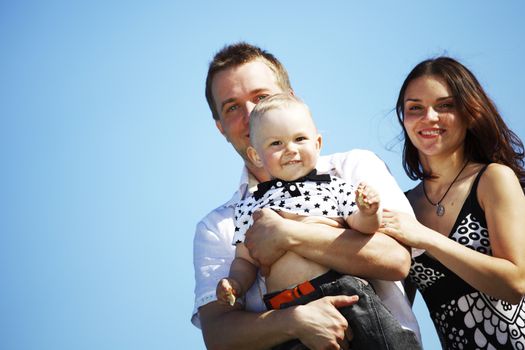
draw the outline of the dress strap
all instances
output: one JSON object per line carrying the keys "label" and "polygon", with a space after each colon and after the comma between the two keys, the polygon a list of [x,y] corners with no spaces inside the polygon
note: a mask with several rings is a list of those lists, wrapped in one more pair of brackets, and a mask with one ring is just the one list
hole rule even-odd
{"label": "dress strap", "polygon": [[476,177],[471,187],[470,192],[466,200],[466,203],[470,203],[470,206],[471,210],[479,209],[480,212],[483,212],[479,203],[479,201],[477,197],[477,188],[481,177],[487,168],[489,164],[485,164],[480,170],[476,176]]}
{"label": "dress strap", "polygon": [[489,164],[485,164],[478,173],[473,183],[472,187],[473,189],[477,189],[478,184],[480,179],[482,175],[485,171],[487,168]]}

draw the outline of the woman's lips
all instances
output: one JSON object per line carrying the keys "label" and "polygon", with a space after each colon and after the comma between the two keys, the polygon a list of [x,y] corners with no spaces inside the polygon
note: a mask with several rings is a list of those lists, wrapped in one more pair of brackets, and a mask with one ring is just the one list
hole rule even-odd
{"label": "woman's lips", "polygon": [[426,138],[431,138],[436,137],[443,134],[446,131],[442,129],[426,129],[418,132],[418,134]]}

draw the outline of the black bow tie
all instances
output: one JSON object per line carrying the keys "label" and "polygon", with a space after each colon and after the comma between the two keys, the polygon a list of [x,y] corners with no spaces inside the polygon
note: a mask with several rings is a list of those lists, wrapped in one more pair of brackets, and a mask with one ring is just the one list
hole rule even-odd
{"label": "black bow tie", "polygon": [[330,182],[332,177],[328,174],[317,174],[316,168],[310,172],[310,173],[303,177],[299,178],[295,180],[289,181],[278,179],[274,179],[269,181],[263,182],[258,184],[257,189],[253,194],[256,201],[263,197],[265,193],[273,187],[282,187],[288,191],[293,197],[298,196],[301,194],[295,183],[300,182],[308,181],[321,182]]}

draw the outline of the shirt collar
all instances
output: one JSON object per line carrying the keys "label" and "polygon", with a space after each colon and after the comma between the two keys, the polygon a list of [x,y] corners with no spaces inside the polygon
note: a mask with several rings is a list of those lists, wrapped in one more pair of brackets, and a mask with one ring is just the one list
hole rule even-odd
{"label": "shirt collar", "polygon": [[334,168],[330,157],[326,156],[320,156],[317,162],[316,167],[318,173],[321,174],[332,174],[334,170],[333,168]]}
{"label": "shirt collar", "polygon": [[[238,188],[229,201],[224,204],[224,206],[229,207],[235,207],[238,202],[246,197],[247,193],[251,193],[255,191],[259,182],[254,176],[250,174],[246,166],[243,166]],[[333,166],[330,157],[326,156],[321,156],[318,160],[316,167],[319,174],[333,173]]]}
{"label": "shirt collar", "polygon": [[272,180],[260,183],[257,186],[257,190],[253,194],[255,200],[260,200],[270,189],[275,188],[281,188],[289,193],[294,197],[302,195],[297,187],[296,183],[310,181],[319,183],[324,182],[330,182],[331,178],[329,174],[317,174],[317,170],[315,168],[306,175],[301,177],[294,180],[289,181],[276,178]]}
{"label": "shirt collar", "polygon": [[238,188],[236,192],[235,192],[230,200],[223,205],[229,207],[229,206],[234,207],[238,202],[246,197],[247,193],[252,192],[256,189],[258,182],[254,176],[250,174],[246,166],[243,166]]}

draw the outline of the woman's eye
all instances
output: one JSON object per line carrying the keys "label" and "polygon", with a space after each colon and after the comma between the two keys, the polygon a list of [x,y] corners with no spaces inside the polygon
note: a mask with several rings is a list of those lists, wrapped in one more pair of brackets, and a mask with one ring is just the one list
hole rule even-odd
{"label": "woman's eye", "polygon": [[443,109],[452,109],[454,107],[453,103],[443,103],[439,105],[438,108]]}
{"label": "woman's eye", "polygon": [[420,106],[415,105],[413,106],[409,106],[408,109],[410,111],[418,111],[422,109]]}

